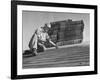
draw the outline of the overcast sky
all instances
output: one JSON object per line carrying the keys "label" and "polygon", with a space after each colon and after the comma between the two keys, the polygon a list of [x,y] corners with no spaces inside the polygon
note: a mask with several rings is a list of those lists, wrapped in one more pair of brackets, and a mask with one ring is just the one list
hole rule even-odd
{"label": "overcast sky", "polygon": [[90,17],[88,13],[68,13],[54,12],[44,12],[30,11],[23,11],[22,14],[22,20],[23,34],[23,50],[29,49],[28,46],[28,44],[32,35],[33,34],[35,29],[42,26],[46,23],[49,23],[55,21],[59,21],[63,20],[72,19],[74,21],[79,20],[83,20],[84,22],[84,31],[83,38],[84,36],[84,41],[89,41],[90,35]]}

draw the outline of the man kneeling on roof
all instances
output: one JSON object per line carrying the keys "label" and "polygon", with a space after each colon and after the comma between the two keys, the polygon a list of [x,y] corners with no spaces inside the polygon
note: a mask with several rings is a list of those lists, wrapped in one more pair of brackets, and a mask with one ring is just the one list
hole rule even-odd
{"label": "man kneeling on roof", "polygon": [[37,29],[36,29],[34,34],[33,34],[31,39],[29,43],[29,47],[32,52],[33,55],[37,55],[37,53],[38,45],[42,47],[44,49],[42,50],[46,50],[46,48],[44,44],[46,41],[47,41],[53,45],[55,47],[56,47],[57,50],[58,46],[53,42],[51,40],[48,34],[48,30],[52,27],[51,26],[48,22],[48,24],[45,24],[44,26]]}

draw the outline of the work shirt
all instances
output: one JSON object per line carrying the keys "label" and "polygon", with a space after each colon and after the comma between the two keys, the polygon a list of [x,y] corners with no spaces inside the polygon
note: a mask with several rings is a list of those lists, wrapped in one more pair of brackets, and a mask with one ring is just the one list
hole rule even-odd
{"label": "work shirt", "polygon": [[40,41],[42,41],[46,42],[47,39],[49,39],[49,37],[48,33],[44,32],[43,27],[42,29],[41,27],[37,29],[37,36]]}

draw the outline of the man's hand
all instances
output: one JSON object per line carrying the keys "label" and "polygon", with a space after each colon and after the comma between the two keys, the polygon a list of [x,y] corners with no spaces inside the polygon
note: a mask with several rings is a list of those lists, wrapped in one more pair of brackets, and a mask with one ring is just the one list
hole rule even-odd
{"label": "man's hand", "polygon": [[57,46],[57,43],[55,47],[56,49],[60,48]]}
{"label": "man's hand", "polygon": [[49,42],[57,49],[58,49],[58,45],[53,42],[49,39]]}

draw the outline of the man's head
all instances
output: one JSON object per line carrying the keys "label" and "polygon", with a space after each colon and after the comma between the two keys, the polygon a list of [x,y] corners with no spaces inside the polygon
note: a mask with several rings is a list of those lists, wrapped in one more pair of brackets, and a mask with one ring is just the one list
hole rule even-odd
{"label": "man's head", "polygon": [[46,23],[43,28],[44,28],[44,31],[47,32],[49,32],[47,31],[51,28],[51,24],[50,23]]}

